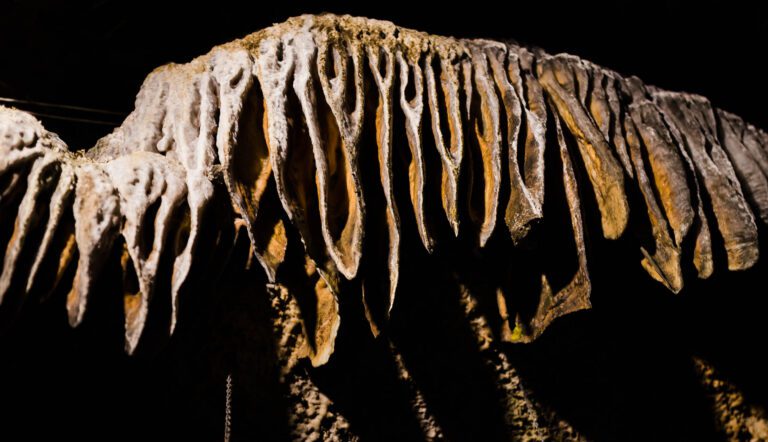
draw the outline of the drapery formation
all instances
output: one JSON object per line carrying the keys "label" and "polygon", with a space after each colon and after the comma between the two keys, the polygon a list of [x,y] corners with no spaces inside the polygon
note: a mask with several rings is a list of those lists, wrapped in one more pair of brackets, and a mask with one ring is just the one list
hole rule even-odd
{"label": "drapery formation", "polygon": [[[556,317],[591,306],[585,226],[594,221],[608,240],[634,234],[641,247],[643,269],[675,293],[682,290],[687,273],[707,279],[719,263],[734,271],[749,268],[758,260],[758,223],[768,222],[768,134],[694,95],[664,91],[569,55],[551,55],[502,42],[435,37],[376,20],[327,15],[297,17],[218,48],[186,64],[163,66],[150,74],[138,94],[135,109],[120,127],[87,151],[73,152],[29,115],[0,107],[0,244],[3,248],[0,299],[71,283],[66,303],[71,325],[81,323],[98,274],[115,246],[122,246],[126,350],[133,353],[144,330],[150,299],[160,286],[171,289],[171,332],[175,326],[180,294],[189,278],[210,203],[218,191],[228,194],[237,227],[247,232],[253,254],[269,281],[312,293],[313,318],[303,317],[308,353],[315,366],[329,360],[339,325],[339,298],[362,295],[372,333],[379,334],[396,300],[402,238],[410,228],[429,252],[455,241],[481,251],[495,241],[510,241],[510,247],[536,247],[529,241],[544,222],[565,232],[561,250],[573,264],[568,277],[554,279],[542,269],[537,304],[530,315],[514,311],[514,299],[500,289],[499,313],[510,325],[503,339],[514,343],[534,340]],[[304,257],[289,274],[283,269],[288,251],[297,238]],[[358,293],[344,293],[352,280]]]}

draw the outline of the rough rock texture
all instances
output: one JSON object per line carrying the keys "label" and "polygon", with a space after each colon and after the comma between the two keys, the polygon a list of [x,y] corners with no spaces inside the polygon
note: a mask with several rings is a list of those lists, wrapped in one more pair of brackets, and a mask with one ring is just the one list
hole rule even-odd
{"label": "rough rock texture", "polygon": [[[507,43],[431,36],[381,21],[327,15],[297,17],[220,47],[186,64],[162,66],[150,74],[138,94],[135,109],[122,125],[86,152],[72,152],[28,114],[0,107],[0,244],[5,248],[0,279],[0,302],[12,310],[32,293],[51,293],[60,284],[66,285],[69,321],[74,327],[82,322],[101,270],[118,258],[122,276],[126,352],[133,353],[141,343],[155,295],[170,298],[166,330],[173,334],[185,292],[196,268],[206,277],[198,258],[215,252],[228,256],[242,237],[248,237],[247,268],[255,257],[269,299],[282,383],[288,386],[291,434],[296,440],[353,439],[345,417],[301,369],[304,356],[317,368],[332,359],[341,323],[346,304],[362,299],[362,309],[346,309],[365,318],[373,336],[381,337],[422,438],[439,441],[446,437],[403,357],[388,324],[400,301],[398,282],[403,266],[420,267],[401,252],[419,241],[426,253],[474,257],[503,256],[486,269],[459,267],[450,270],[470,333],[495,381],[508,436],[528,440],[581,440],[575,429],[527,395],[500,345],[536,340],[556,318],[591,307],[588,228],[597,224],[605,239],[631,238],[641,249],[643,270],[674,293],[683,290],[686,275],[707,278],[720,267],[743,271],[759,259],[758,224],[768,222],[768,134],[696,96],[660,90],[569,55],[552,55]],[[212,206],[217,195],[224,195],[230,204]]]}
{"label": "rough rock texture", "polygon": [[754,442],[768,440],[768,417],[764,408],[749,402],[745,397],[744,393],[715,370],[710,364],[700,359],[695,359],[695,366],[701,377],[707,393],[711,400],[715,415],[717,428],[729,441],[747,441]]}

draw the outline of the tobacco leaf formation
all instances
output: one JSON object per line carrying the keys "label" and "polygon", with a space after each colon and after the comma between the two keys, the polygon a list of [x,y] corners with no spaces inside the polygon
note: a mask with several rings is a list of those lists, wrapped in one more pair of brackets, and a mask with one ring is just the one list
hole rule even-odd
{"label": "tobacco leaf formation", "polygon": [[[30,115],[0,106],[0,301],[17,305],[32,293],[48,293],[65,283],[70,325],[83,322],[99,273],[110,259],[119,259],[123,273],[126,351],[132,353],[140,342],[153,296],[170,297],[170,332],[174,330],[183,293],[202,255],[233,247],[233,239],[219,233],[223,218],[238,235],[246,235],[278,308],[290,308],[288,335],[300,324],[297,355],[308,355],[314,366],[329,361],[340,324],[340,303],[347,297],[361,297],[372,334],[382,333],[397,299],[403,240],[412,234],[429,253],[460,244],[468,255],[495,247],[521,254],[545,245],[556,263],[542,262],[533,276],[537,293],[526,309],[517,304],[514,269],[505,268],[513,281],[498,288],[498,314],[504,321],[500,340],[526,343],[538,337],[555,318],[591,306],[587,227],[593,223],[607,240],[630,236],[640,245],[641,264],[650,276],[677,294],[684,287],[684,275],[707,279],[720,264],[731,270],[749,269],[758,259],[758,223],[768,222],[768,134],[698,96],[661,90],[569,55],[551,55],[509,43],[432,36],[376,20],[326,15],[297,17],[222,46],[190,62],[159,67],[147,77],[137,97],[134,110],[116,130],[86,151],[72,151]],[[229,200],[231,211],[212,204],[218,194]]]}

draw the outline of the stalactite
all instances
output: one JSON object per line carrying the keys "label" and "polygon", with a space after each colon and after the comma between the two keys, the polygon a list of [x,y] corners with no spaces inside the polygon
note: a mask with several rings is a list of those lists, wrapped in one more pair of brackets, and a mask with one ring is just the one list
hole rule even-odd
{"label": "stalactite", "polygon": [[[713,232],[721,236],[729,270],[749,269],[758,258],[758,224],[768,222],[768,134],[697,96],[664,91],[568,55],[551,55],[506,43],[432,36],[379,21],[326,15],[297,17],[222,46],[186,64],[165,65],[149,75],[138,94],[135,109],[122,125],[86,152],[72,152],[29,114],[0,106],[0,221],[13,223],[12,232],[0,232],[3,249],[0,300],[23,296],[39,287],[51,291],[71,265],[77,265],[66,302],[71,325],[82,323],[98,275],[115,247],[122,247],[126,349],[130,354],[139,346],[152,296],[160,296],[162,257],[170,257],[171,333],[179,320],[179,303],[208,224],[210,202],[220,193],[230,202],[236,231],[244,227],[256,258],[273,293],[273,308],[284,308],[292,296],[292,316],[300,316],[303,338],[292,344],[291,357],[307,356],[316,367],[332,358],[345,300],[359,296],[374,336],[384,333],[399,296],[398,285],[405,238],[414,238],[430,253],[454,245],[465,253],[481,253],[500,243],[521,252],[537,245],[536,234],[541,225],[566,237],[557,253],[575,265],[563,281],[555,281],[542,262],[533,312],[517,312],[516,298],[500,290],[498,309],[505,326],[500,341],[529,342],[541,335],[555,318],[591,306],[587,232],[592,223],[600,224],[605,239],[623,238],[631,225],[645,271],[676,294],[685,288],[685,270],[691,263],[703,279],[715,272]],[[298,248],[301,259],[289,258],[291,248]],[[414,389],[415,408],[425,399]],[[296,324],[283,334],[297,334]],[[507,228],[496,226],[502,216]]]}

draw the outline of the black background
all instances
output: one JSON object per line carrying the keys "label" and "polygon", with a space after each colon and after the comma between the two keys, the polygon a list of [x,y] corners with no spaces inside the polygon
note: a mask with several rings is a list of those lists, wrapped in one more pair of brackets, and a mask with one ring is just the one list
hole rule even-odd
{"label": "black background", "polygon": [[[471,1],[462,7],[443,2],[330,2],[256,1],[245,3],[222,0],[211,2],[20,1],[0,2],[0,96],[105,109],[127,114],[144,76],[156,66],[169,62],[185,62],[217,45],[301,13],[336,12],[386,19],[430,33],[515,40],[553,52],[569,52],[661,87],[706,95],[717,106],[730,111],[763,128],[768,128],[766,80],[763,67],[768,39],[768,18],[753,1],[627,1],[623,2]],[[764,374],[765,312],[764,265],[750,272],[692,284],[680,298],[672,297],[634,267],[613,258],[624,249],[596,242],[591,266],[595,281],[595,311],[571,316],[555,324],[536,346],[510,349],[525,379],[543,399],[587,435],[598,440],[707,440],[713,433],[691,371],[689,354],[708,358],[757,403],[766,403],[768,392]],[[172,379],[181,370],[162,353],[129,361],[122,353],[121,336],[95,337],[66,330],[62,304],[32,310],[0,340],[0,440],[26,440],[50,437],[108,440],[209,439],[193,430],[205,426],[195,419],[210,419],[211,434],[219,434],[221,419],[201,414],[221,407],[184,404],[207,397],[190,379]],[[111,127],[42,118],[47,128],[56,132],[75,149],[89,147]],[[85,119],[77,112],[36,107],[32,110]],[[173,350],[177,354],[195,346],[182,345]],[[92,321],[119,321],[119,315]],[[119,116],[87,116],[120,121]],[[249,339],[234,327],[233,335]]]}

